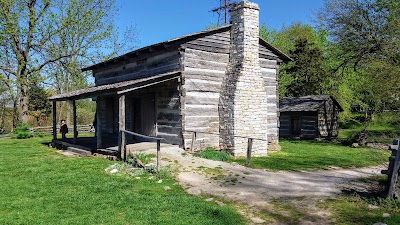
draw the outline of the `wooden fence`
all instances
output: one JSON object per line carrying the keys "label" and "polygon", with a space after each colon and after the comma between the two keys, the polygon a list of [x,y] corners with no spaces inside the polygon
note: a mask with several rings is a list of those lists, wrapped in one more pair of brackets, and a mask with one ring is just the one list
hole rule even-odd
{"label": "wooden fence", "polygon": [[[248,142],[246,154],[246,166],[250,166],[251,162],[252,153],[253,141],[254,140],[269,141],[266,139],[258,138],[245,136],[233,135],[233,137],[235,137],[244,138],[248,140]],[[197,133],[201,133],[206,134],[215,135],[219,136],[220,134],[219,133],[205,132],[197,131],[185,130],[185,132],[191,132],[192,134],[192,140],[190,150],[191,154],[195,152],[195,148],[194,148],[197,136]]]}
{"label": "wooden fence", "polygon": [[[148,136],[130,131],[122,129],[121,129],[119,133],[118,144],[118,154],[120,158],[121,159],[126,162],[127,158],[126,138],[126,134],[127,134],[144,139],[148,142],[156,142],[157,144],[157,161],[156,168],[157,172],[159,172],[161,163],[160,156],[161,140],[165,140],[162,138],[160,138]],[[144,168],[144,166],[141,162],[137,157],[133,156],[134,159],[140,167]]]}
{"label": "wooden fence", "polygon": [[389,158],[389,165],[387,170],[382,170],[381,172],[382,174],[386,174],[388,176],[386,188],[386,197],[389,198],[393,199],[398,198],[400,193],[398,179],[400,164],[400,147],[399,140],[393,140],[393,142],[391,146],[390,144],[389,150],[393,151],[392,152],[391,156]]}
{"label": "wooden fence", "polygon": [[[29,128],[30,133],[31,132],[44,133],[52,133],[53,129],[53,127],[51,126],[47,126],[43,127],[39,127]],[[94,128],[93,125],[78,125],[77,127],[77,131],[80,132],[94,132]],[[57,132],[59,132],[60,128],[59,124],[58,126],[57,124]],[[72,129],[70,128],[69,128],[70,130]]]}

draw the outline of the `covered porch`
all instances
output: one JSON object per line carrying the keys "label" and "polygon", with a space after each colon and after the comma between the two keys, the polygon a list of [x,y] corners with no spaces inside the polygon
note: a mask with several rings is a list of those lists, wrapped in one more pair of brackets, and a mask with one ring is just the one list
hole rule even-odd
{"label": "covered porch", "polygon": [[[164,138],[164,136],[172,137],[165,140],[166,143],[175,144],[180,144],[179,134],[173,135],[163,132],[164,127],[163,124],[168,122],[164,111],[167,111],[171,114],[172,108],[179,110],[179,94],[180,72],[172,72],[134,80],[92,87],[50,97],[49,99],[53,104],[53,137],[52,142],[53,146],[60,148],[69,148],[67,147],[79,148],[92,153],[105,153],[114,154],[121,138],[121,130],[127,130],[142,134],[147,136]],[[76,101],[82,99],[87,99],[90,98],[96,101],[95,137],[80,137],[77,131],[77,112]],[[71,103],[72,107],[72,137],[63,139],[57,137],[57,108],[56,106],[58,101],[67,101]],[[148,141],[142,138],[135,138],[131,135],[123,136],[124,142],[128,144],[138,143]],[[178,110],[175,114],[179,114]]]}

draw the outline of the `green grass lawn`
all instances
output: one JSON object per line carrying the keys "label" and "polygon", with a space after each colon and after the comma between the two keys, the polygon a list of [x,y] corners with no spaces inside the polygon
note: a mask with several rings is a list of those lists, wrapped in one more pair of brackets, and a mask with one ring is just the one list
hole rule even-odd
{"label": "green grass lawn", "polygon": [[386,182],[388,176],[375,176],[377,177],[363,178],[362,182],[366,183],[369,188],[369,192],[360,194],[352,192],[334,199],[329,200],[321,205],[323,207],[329,209],[332,213],[332,217],[336,220],[335,224],[352,224],[359,225],[380,223],[379,222],[390,225],[395,224],[400,224],[400,199],[393,200],[382,198],[382,190],[384,190],[383,182]]}
{"label": "green grass lawn", "polygon": [[[271,153],[266,157],[252,157],[251,162],[251,167],[256,168],[263,168],[273,170],[296,170],[319,169],[325,169],[332,166],[345,168],[356,167],[363,167],[382,164],[388,161],[389,151],[377,150],[362,148],[352,148],[327,142],[307,141],[302,141],[282,140],[280,143],[282,150],[278,152]],[[231,159],[229,160],[244,165],[246,160],[243,156],[236,159]]]}
{"label": "green grass lawn", "polygon": [[[400,136],[400,127],[399,125],[389,124],[382,124],[372,123],[368,125],[368,142],[382,143],[386,143],[389,144],[394,139],[398,139]],[[353,136],[364,129],[364,128],[363,124],[359,123],[361,124],[354,124],[348,128],[344,129],[339,129],[339,133],[338,138],[340,140],[345,140]]]}
{"label": "green grass lawn", "polygon": [[[245,219],[231,206],[220,206],[197,197],[186,194],[172,179],[163,179],[163,183],[157,183],[157,180],[150,180],[148,175],[143,176],[139,179],[125,175],[108,174],[103,170],[114,163],[100,158],[68,158],[58,154],[41,143],[50,141],[51,137],[44,137],[23,140],[11,139],[0,140],[0,224],[245,224]],[[164,190],[165,185],[171,187],[169,191]]]}

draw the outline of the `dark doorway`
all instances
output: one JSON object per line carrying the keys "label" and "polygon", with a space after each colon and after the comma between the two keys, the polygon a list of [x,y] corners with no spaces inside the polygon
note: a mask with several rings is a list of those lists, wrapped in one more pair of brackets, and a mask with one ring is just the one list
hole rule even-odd
{"label": "dark doorway", "polygon": [[141,93],[140,98],[136,98],[134,102],[134,131],[141,134],[149,136],[156,136],[156,123],[155,100],[155,95],[151,93],[152,94],[142,94]]}
{"label": "dark doorway", "polygon": [[291,120],[291,125],[292,135],[297,136],[299,136],[301,132],[301,121],[300,117],[292,117]]}

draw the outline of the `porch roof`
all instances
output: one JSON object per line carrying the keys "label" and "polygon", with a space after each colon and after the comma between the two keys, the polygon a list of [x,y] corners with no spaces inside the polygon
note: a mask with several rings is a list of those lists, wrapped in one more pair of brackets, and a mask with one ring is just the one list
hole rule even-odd
{"label": "porch roof", "polygon": [[126,93],[130,91],[150,86],[163,82],[179,78],[181,71],[174,71],[154,76],[121,82],[103,85],[91,87],[83,89],[72,91],[67,93],[54,95],[48,98],[51,101],[61,101],[82,99],[96,97],[101,95],[118,94]]}

